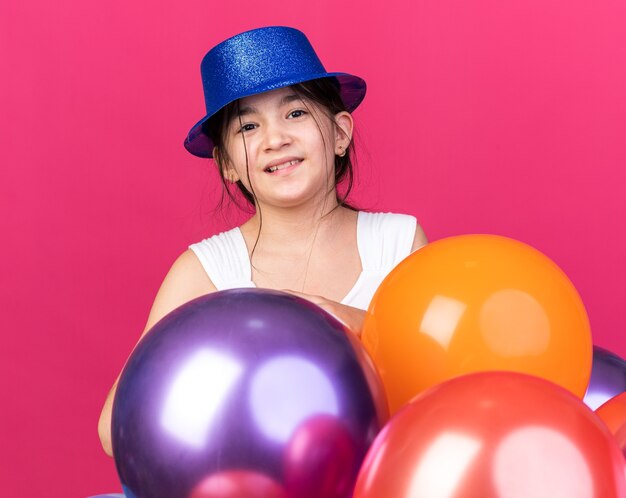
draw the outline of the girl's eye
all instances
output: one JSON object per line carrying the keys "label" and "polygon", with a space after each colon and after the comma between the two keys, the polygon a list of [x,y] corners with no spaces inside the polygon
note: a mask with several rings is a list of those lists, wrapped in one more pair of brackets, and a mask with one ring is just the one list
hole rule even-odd
{"label": "girl's eye", "polygon": [[302,116],[306,114],[307,113],[303,110],[295,110],[289,113],[289,115],[290,118],[297,118]]}
{"label": "girl's eye", "polygon": [[245,124],[244,124],[239,128],[238,132],[242,132],[251,131],[255,129],[256,127],[256,125],[249,123]]}

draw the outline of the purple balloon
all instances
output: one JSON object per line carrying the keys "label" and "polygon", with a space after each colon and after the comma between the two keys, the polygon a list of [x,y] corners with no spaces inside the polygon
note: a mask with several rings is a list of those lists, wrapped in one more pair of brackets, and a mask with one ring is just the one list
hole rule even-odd
{"label": "purple balloon", "polygon": [[[132,353],[120,377],[112,413],[112,441],[117,470],[125,490],[138,498],[189,498],[198,484],[214,474],[225,471],[248,470],[272,479],[284,486],[286,468],[290,476],[307,474],[307,468],[294,469],[292,438],[320,416],[336,421],[345,431],[336,431],[341,440],[336,444],[344,449],[347,440],[351,442],[358,464],[349,467],[350,475],[334,475],[330,464],[327,478],[341,480],[334,489],[347,489],[345,493],[331,498],[350,497],[351,486],[345,487],[345,478],[355,482],[359,464],[385,420],[386,406],[375,371],[365,352],[336,319],[312,303],[285,293],[259,289],[237,289],[210,294],[191,301],[167,315],[148,332]],[[315,443],[308,440],[308,451],[316,452]],[[325,437],[321,451],[333,445]],[[320,463],[315,461],[315,472],[320,473]],[[286,488],[289,497],[296,496]]]}
{"label": "purple balloon", "polygon": [[626,361],[615,354],[598,346],[594,346],[591,376],[589,385],[583,400],[594,412],[600,406],[610,399],[626,390]]}

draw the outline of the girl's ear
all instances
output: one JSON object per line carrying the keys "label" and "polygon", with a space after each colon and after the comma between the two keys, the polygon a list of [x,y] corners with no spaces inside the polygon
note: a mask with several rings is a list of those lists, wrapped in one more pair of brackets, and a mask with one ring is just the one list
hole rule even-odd
{"label": "girl's ear", "polygon": [[344,156],[350,144],[352,137],[354,123],[351,114],[345,111],[335,114],[335,153],[340,156]]}
{"label": "girl's ear", "polygon": [[235,183],[239,181],[240,177],[239,176],[234,168],[228,168],[224,170],[224,177],[227,181],[231,183]]}
{"label": "girl's ear", "polygon": [[216,164],[219,172],[223,179],[231,183],[235,183],[240,180],[240,178],[235,169],[231,166],[224,164],[224,160],[220,153],[219,149],[216,145],[213,149],[213,157]]}

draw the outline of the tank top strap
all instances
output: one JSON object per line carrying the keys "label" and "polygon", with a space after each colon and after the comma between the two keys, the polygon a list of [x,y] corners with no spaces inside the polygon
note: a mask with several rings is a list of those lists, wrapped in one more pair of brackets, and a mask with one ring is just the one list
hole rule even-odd
{"label": "tank top strap", "polygon": [[357,243],[362,265],[364,272],[388,272],[410,254],[415,234],[417,223],[416,218],[410,215],[391,213],[378,213],[360,212],[357,231]]}
{"label": "tank top strap", "polygon": [[216,235],[189,246],[191,250],[195,253],[212,282],[218,290],[245,287],[254,287],[251,277],[251,267],[248,253],[244,238],[238,227]]}

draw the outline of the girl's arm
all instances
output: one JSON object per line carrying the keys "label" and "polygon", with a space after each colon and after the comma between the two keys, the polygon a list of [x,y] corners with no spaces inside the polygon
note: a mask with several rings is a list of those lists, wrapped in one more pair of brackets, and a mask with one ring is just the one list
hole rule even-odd
{"label": "girl's arm", "polygon": [[[140,337],[140,339],[162,318],[171,311],[185,303],[199,296],[216,291],[215,287],[206,274],[199,261],[191,250],[187,250],[175,261],[165,278],[157,294],[151,309],[146,326]],[[108,394],[102,409],[98,424],[99,437],[104,450],[108,455],[112,457],[111,430],[111,417],[114,397],[119,379],[119,375]]]}
{"label": "girl's arm", "polygon": [[290,290],[284,290],[284,291],[307,300],[317,305],[338,319],[352,332],[360,338],[366,311],[336,302],[317,295],[312,295]]}

